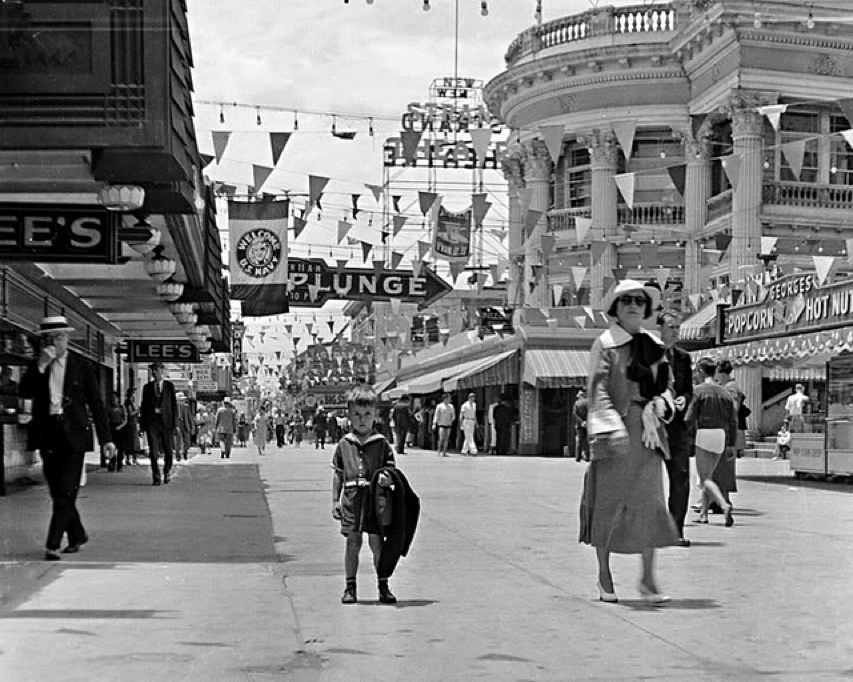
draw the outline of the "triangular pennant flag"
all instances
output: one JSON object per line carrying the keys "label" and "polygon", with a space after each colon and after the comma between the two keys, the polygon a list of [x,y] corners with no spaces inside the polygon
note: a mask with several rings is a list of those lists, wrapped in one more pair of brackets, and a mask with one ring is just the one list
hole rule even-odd
{"label": "triangular pennant flag", "polygon": [[841,133],[848,145],[853,149],[853,129],[848,129],[850,130],[841,131]]}
{"label": "triangular pennant flag", "polygon": [[552,287],[554,305],[559,307],[562,300],[562,298],[564,287],[562,284],[553,284]]}
{"label": "triangular pennant flag", "polygon": [[493,283],[496,284],[500,281],[500,277],[501,273],[498,264],[490,264],[489,269],[490,269],[490,273],[492,277]]}
{"label": "triangular pennant flag", "polygon": [[[581,307],[591,321],[595,321],[595,313],[594,309],[590,306],[585,305]],[[606,282],[604,288],[607,292],[607,286]],[[612,277],[611,280],[612,282]]]}
{"label": "triangular pennant flag", "polygon": [[297,239],[306,226],[307,225],[307,221],[301,218],[295,216],[293,217],[294,229],[294,235]]}
{"label": "triangular pennant flag", "polygon": [[637,125],[635,120],[621,123],[613,125],[613,131],[616,136],[624,155],[625,159],[630,159],[632,152],[633,143]]}
{"label": "triangular pennant flag", "polygon": [[741,169],[741,163],[742,159],[739,154],[733,154],[723,158],[722,164],[729,182],[736,192],[739,184]]}
{"label": "triangular pennant flag", "polygon": [[349,246],[355,246],[359,244],[359,240],[351,236],[347,236],[347,242]]}
{"label": "triangular pennant flag", "polygon": [[853,99],[849,98],[845,98],[843,99],[839,99],[838,102],[840,108],[847,119],[849,125],[853,128]]}
{"label": "triangular pennant flag", "polygon": [[373,259],[373,268],[376,273],[381,273],[385,267],[385,263],[384,259]]}
{"label": "triangular pennant flag", "polygon": [[406,165],[410,166],[414,165],[418,146],[422,137],[423,131],[406,130],[401,132],[401,138],[403,149],[403,154]]}
{"label": "triangular pennant flag", "polygon": [[697,293],[692,294],[688,294],[688,298],[690,302],[693,307],[694,311],[698,311],[701,304],[701,294]]}
{"label": "triangular pennant flag", "polygon": [[382,232],[381,233],[381,240],[382,244],[387,244],[387,242],[389,235],[387,231],[383,228]]}
{"label": "triangular pennant flag", "polygon": [[363,257],[363,261],[366,262],[373,247],[370,243],[361,241],[361,245]]}
{"label": "triangular pennant flag", "polygon": [[259,191],[264,183],[272,172],[273,168],[252,164],[253,172],[255,194]]}
{"label": "triangular pennant flag", "polygon": [[684,196],[686,181],[686,164],[679,164],[666,168],[669,176],[679,195]]}
{"label": "triangular pennant flag", "polygon": [[585,328],[587,321],[587,317],[583,316],[577,316],[573,318],[575,322],[580,328],[585,329]]}
{"label": "triangular pennant flag", "polygon": [[337,268],[336,268],[338,272],[344,270],[348,262],[348,259],[338,259],[337,261],[336,259]]}
{"label": "triangular pennant flag", "polygon": [[666,289],[666,285],[671,273],[671,268],[655,268],[653,271],[655,275],[659,288],[663,291]]}
{"label": "triangular pennant flag", "polygon": [[485,193],[474,193],[472,196],[472,218],[474,226],[481,226],[483,220],[485,216],[492,204],[486,200],[487,194]]}
{"label": "triangular pennant flag", "polygon": [[812,256],[818,279],[818,283],[821,287],[825,282],[830,272],[830,271],[836,260],[836,256]]}
{"label": "triangular pennant flag", "polygon": [[578,245],[583,244],[592,225],[592,219],[580,216],[576,216],[575,221],[577,241]]}
{"label": "triangular pennant flag", "polygon": [[334,320],[329,320],[327,322],[331,334],[334,334],[334,330],[335,324]]}
{"label": "triangular pennant flag", "polygon": [[799,180],[802,169],[806,143],[805,139],[801,140],[796,140],[782,145],[781,150],[792,172],[797,180]]}
{"label": "triangular pennant flag", "polygon": [[321,196],[326,185],[329,181],[328,177],[309,175],[309,193],[308,204],[313,205],[319,202]]}
{"label": "triangular pennant flag", "polygon": [[761,249],[760,253],[763,255],[770,254],[772,253],[777,241],[778,237],[769,237],[761,236]]}
{"label": "triangular pennant flag", "polygon": [[352,226],[352,224],[344,220],[338,220],[338,227],[337,242],[341,243],[348,233]]}
{"label": "triangular pennant flag", "polygon": [[644,243],[645,244],[640,244],[640,257],[641,267],[646,270],[650,270],[659,264],[659,250],[657,245]]}
{"label": "triangular pennant flag", "polygon": [[468,131],[472,141],[472,145],[476,156],[476,163],[477,167],[483,167],[485,163],[486,158],[493,131],[490,127],[485,128],[472,128]]}
{"label": "triangular pennant flag", "polygon": [[378,203],[380,200],[382,192],[382,187],[377,185],[371,184],[364,184],[373,194],[375,201]]}
{"label": "triangular pennant flag", "polygon": [[403,258],[403,254],[392,250],[391,259],[391,269],[396,270]]}
{"label": "triangular pennant flag", "polygon": [[700,131],[705,121],[707,114],[700,114],[691,116],[691,127],[692,131],[693,139],[698,141]]}
{"label": "triangular pennant flag", "polygon": [[592,260],[593,266],[599,262],[607,247],[607,242],[597,241],[591,244],[591,250]]}
{"label": "triangular pennant flag", "polygon": [[633,208],[635,189],[635,173],[626,173],[624,174],[614,175],[613,178],[622,196],[629,208]]}
{"label": "triangular pennant flag", "polygon": [[720,251],[725,252],[732,240],[732,236],[727,234],[718,234],[714,236],[716,250]]}
{"label": "triangular pennant flag", "polygon": [[465,265],[463,262],[451,261],[449,265],[451,276],[454,282],[463,271],[464,271]]}
{"label": "triangular pennant flag", "polygon": [[418,259],[414,259],[411,263],[412,267],[413,275],[414,278],[420,277],[421,270],[424,264],[422,260]]}
{"label": "triangular pennant flag", "polygon": [[407,220],[407,216],[395,215],[393,218],[393,236],[396,237],[400,231],[401,231]]}
{"label": "triangular pennant flag", "polygon": [[431,247],[430,242],[419,241],[417,242],[418,248],[418,259],[423,260],[426,254],[430,251]]}
{"label": "triangular pennant flag", "polygon": [[359,194],[351,194],[352,204],[352,216],[355,220],[360,210],[358,207],[358,203],[360,196]]}
{"label": "triangular pennant flag", "polygon": [[588,271],[588,267],[578,266],[573,266],[571,269],[574,286],[576,292],[582,287]]}
{"label": "triangular pennant flag", "polygon": [[392,195],[392,200],[394,208],[394,210],[398,213],[400,213],[401,209],[400,208],[399,203],[401,199],[401,195]]}
{"label": "triangular pennant flag", "polygon": [[553,252],[556,242],[556,238],[552,235],[541,235],[540,240],[540,244],[543,256],[543,260],[547,261],[550,256]]}
{"label": "triangular pennant flag", "polygon": [[223,155],[231,135],[231,132],[221,131],[212,131],[212,138],[217,164],[221,161]]}
{"label": "triangular pennant flag", "polygon": [[269,134],[272,153],[273,166],[277,165],[281,155],[290,138],[291,133],[272,132]]}
{"label": "triangular pennant flag", "polygon": [[525,221],[524,230],[524,234],[529,236],[532,233],[543,214],[542,211],[533,210],[529,210],[526,217]]}
{"label": "triangular pennant flag", "polygon": [[552,160],[553,164],[557,164],[561,156],[564,131],[565,127],[562,123],[555,125],[547,125],[539,126],[539,133],[548,150]]}
{"label": "triangular pennant flag", "polygon": [[[309,295],[311,302],[316,302],[319,294],[320,285],[313,283],[308,284]],[[310,332],[310,325],[306,325],[309,327],[309,334]]]}
{"label": "triangular pennant flag", "polygon": [[419,203],[420,209],[423,215],[426,215],[435,202],[438,196],[436,193],[431,192],[419,191]]}
{"label": "triangular pennant flag", "polygon": [[[392,298],[390,301],[391,310],[394,315],[398,315],[399,313],[401,303],[400,299]],[[404,341],[404,336],[399,340]],[[402,333],[405,334],[405,332]]]}
{"label": "triangular pennant flag", "polygon": [[779,131],[779,125],[781,116],[787,109],[788,104],[778,104],[774,105],[758,106],[758,112],[767,117],[775,131]]}
{"label": "triangular pennant flag", "polygon": [[206,168],[211,163],[212,163],[215,157],[210,155],[200,153],[201,165],[202,169]]}

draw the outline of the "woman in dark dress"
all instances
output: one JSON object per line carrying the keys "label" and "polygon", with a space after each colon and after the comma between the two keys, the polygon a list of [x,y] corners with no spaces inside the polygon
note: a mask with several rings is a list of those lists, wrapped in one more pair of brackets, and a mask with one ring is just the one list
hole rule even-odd
{"label": "woman in dark dress", "polygon": [[126,463],[134,466],[138,464],[137,457],[139,449],[139,429],[138,420],[139,414],[138,409],[135,403],[135,396],[136,390],[130,387],[126,392],[124,404],[127,420],[127,424],[124,430],[124,448]]}
{"label": "woman in dark dress", "polygon": [[116,454],[107,464],[108,471],[122,471],[125,454],[124,432],[127,421],[126,413],[124,407],[122,406],[120,397],[117,392],[111,392],[110,395],[108,411],[108,417],[112,440],[116,447]]}

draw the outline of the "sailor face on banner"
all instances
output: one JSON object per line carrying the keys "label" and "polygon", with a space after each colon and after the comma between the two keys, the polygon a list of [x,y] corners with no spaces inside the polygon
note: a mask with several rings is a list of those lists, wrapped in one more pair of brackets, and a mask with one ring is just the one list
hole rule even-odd
{"label": "sailor face on banner", "polygon": [[237,262],[241,271],[249,277],[257,279],[262,279],[268,277],[281,265],[283,245],[279,237],[268,229],[254,229],[246,232],[241,236],[236,246]]}

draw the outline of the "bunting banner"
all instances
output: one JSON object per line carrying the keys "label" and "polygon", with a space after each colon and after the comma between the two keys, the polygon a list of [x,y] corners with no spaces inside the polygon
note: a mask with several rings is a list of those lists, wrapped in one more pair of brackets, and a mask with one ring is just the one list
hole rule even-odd
{"label": "bunting banner", "polygon": [[536,227],[540,219],[543,215],[543,211],[533,210],[529,210],[526,215],[524,227],[524,235],[530,236]]}
{"label": "bunting banner", "polygon": [[597,264],[600,260],[602,256],[607,248],[607,243],[605,242],[597,241],[592,243],[591,248],[592,261],[593,265]]}
{"label": "bunting banner", "polygon": [[571,267],[573,281],[575,289],[575,291],[579,291],[582,287],[588,271],[588,267],[578,266]]}
{"label": "bunting banner", "polygon": [[722,160],[722,164],[729,182],[732,186],[733,190],[737,191],[740,179],[741,165],[741,156],[737,154],[732,154]]}
{"label": "bunting banner", "polygon": [[214,147],[216,161],[219,163],[224,153],[230,139],[231,132],[215,131],[212,134],[212,139]]}
{"label": "bunting banner", "polygon": [[552,235],[540,235],[540,244],[543,258],[546,262],[553,252],[556,242],[556,238]]}
{"label": "bunting banner", "polygon": [[849,129],[841,132],[842,135],[849,146],[853,149],[853,129]]}
{"label": "bunting banner", "polygon": [[293,216],[294,228],[294,237],[298,238],[306,226],[307,225],[307,221],[301,218]]}
{"label": "bunting banner", "polygon": [[812,256],[814,265],[817,275],[819,286],[823,286],[836,260],[836,256],[819,256]]}
{"label": "bunting banner", "polygon": [[618,175],[614,175],[613,178],[623,198],[630,209],[633,208],[636,178],[634,173],[626,173]]}
{"label": "bunting banner", "polygon": [[493,132],[491,128],[486,128],[470,128],[468,132],[471,138],[473,149],[476,156],[476,161],[477,167],[483,168],[485,162]]}
{"label": "bunting banner", "polygon": [[706,119],[707,114],[699,114],[691,116],[691,127],[693,139],[694,140],[698,141],[700,132],[703,125]]}
{"label": "bunting banner", "polygon": [[640,245],[640,260],[643,269],[649,270],[655,267],[659,262],[659,250],[657,245],[644,243]]}
{"label": "bunting banner", "polygon": [[686,164],[678,164],[667,168],[668,174],[677,192],[683,197],[685,192],[686,182]]}
{"label": "bunting banner", "polygon": [[392,202],[396,213],[400,213],[401,211],[399,203],[402,197],[401,195],[392,195]]}
{"label": "bunting banner", "polygon": [[431,243],[420,240],[417,242],[418,250],[418,259],[423,261],[425,257],[429,252],[431,248]]}
{"label": "bunting banner", "polygon": [[587,318],[584,316],[577,316],[573,318],[575,322],[580,328],[585,329],[587,321]]}
{"label": "bunting banner", "polygon": [[761,236],[761,250],[760,252],[762,255],[771,254],[776,244],[778,238],[774,237],[769,237]]}
{"label": "bunting banner", "polygon": [[421,271],[424,264],[422,260],[418,259],[411,260],[412,271],[415,278],[420,277]]}
{"label": "bunting banner", "polygon": [[329,181],[329,178],[320,176],[309,175],[309,191],[308,206],[318,205],[324,189]]}
{"label": "bunting banner", "polygon": [[382,186],[377,185],[373,184],[365,184],[366,188],[368,188],[372,193],[376,202],[379,203],[381,199],[382,190]]}
{"label": "bunting banner", "polygon": [[400,134],[403,150],[403,154],[406,165],[410,166],[414,166],[418,146],[420,142],[423,132],[422,130],[403,130]]}
{"label": "bunting banner", "polygon": [[693,294],[689,294],[688,298],[690,302],[693,307],[694,311],[698,311],[701,305],[702,301],[702,296],[698,292]]}
{"label": "bunting banner", "polygon": [[336,260],[336,268],[338,272],[339,272],[345,269],[349,261],[349,259],[340,259]]}
{"label": "bunting banner", "polygon": [[460,274],[464,271],[465,265],[463,262],[455,261],[451,261],[449,264],[451,276],[454,283]]}
{"label": "bunting banner", "polygon": [[557,125],[547,125],[539,126],[539,132],[541,137],[547,148],[553,163],[556,165],[561,157],[563,138],[565,127],[562,123]]}
{"label": "bunting banner", "polygon": [[338,227],[337,242],[341,243],[348,233],[351,228],[352,228],[352,224],[344,220],[338,220]]}
{"label": "bunting banner", "polygon": [[473,222],[475,226],[481,226],[486,215],[492,204],[486,200],[487,194],[485,193],[474,193],[472,196],[472,200]]}
{"label": "bunting banner", "polygon": [[467,263],[471,255],[471,223],[472,213],[471,208],[455,214],[440,207],[432,245],[433,255],[437,258],[452,262]]}
{"label": "bunting banner", "polygon": [[847,119],[849,124],[853,126],[853,99],[848,98],[838,99],[838,104],[841,110]]}
{"label": "bunting banner", "polygon": [[254,193],[260,192],[261,187],[266,181],[273,170],[273,168],[252,164],[253,171]]}
{"label": "bunting banner", "polygon": [[660,290],[665,291],[667,282],[669,279],[671,272],[670,268],[659,267],[661,268],[654,268],[653,270]]}
{"label": "bunting banner", "polygon": [[288,276],[288,253],[287,226],[290,201],[250,202],[238,202],[228,201],[229,239],[229,260],[231,283],[231,300],[242,300],[242,314],[247,317],[273,315],[290,312],[287,292]]}
{"label": "bunting banner", "polygon": [[419,203],[420,209],[423,215],[426,215],[436,200],[438,196],[436,193],[431,192],[419,191]]}
{"label": "bunting banner", "polygon": [[360,194],[351,194],[352,204],[352,215],[353,219],[356,219],[358,214],[360,210],[358,206],[358,202],[360,198]]}
{"label": "bunting banner", "polygon": [[620,123],[613,126],[613,131],[623,152],[625,159],[629,160],[632,153],[633,143],[636,131],[637,124],[634,120],[626,122]]}
{"label": "bunting banner", "polygon": [[576,216],[575,221],[577,242],[579,245],[583,244],[592,225],[592,219],[580,216]]}
{"label": "bunting banner", "polygon": [[400,264],[403,258],[403,254],[392,250],[391,259],[391,269],[396,270]]}
{"label": "bunting banner", "polygon": [[202,162],[202,169],[204,169],[214,161],[215,156],[200,153],[200,157]]}
{"label": "bunting banner", "polygon": [[768,118],[774,130],[778,133],[781,115],[786,112],[788,104],[777,104],[775,105],[758,106],[758,112]]}
{"label": "bunting banner", "polygon": [[553,284],[552,287],[554,306],[559,307],[561,302],[564,288],[562,284]]}
{"label": "bunting banner", "polygon": [[271,132],[269,135],[273,162],[273,166],[276,166],[292,134],[288,132]]}
{"label": "bunting banner", "polygon": [[361,241],[362,255],[362,260],[366,263],[370,253],[373,247],[373,245],[365,241]]}
{"label": "bunting banner", "polygon": [[407,220],[407,216],[402,216],[394,215],[393,218],[393,236],[396,237],[403,228]]}
{"label": "bunting banner", "polygon": [[805,153],[806,140],[797,140],[792,142],[786,143],[781,146],[782,153],[796,179],[799,181]]}

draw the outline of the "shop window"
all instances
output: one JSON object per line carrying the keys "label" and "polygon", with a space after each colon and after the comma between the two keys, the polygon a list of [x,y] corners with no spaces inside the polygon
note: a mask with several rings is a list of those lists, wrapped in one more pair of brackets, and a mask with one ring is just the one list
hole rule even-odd
{"label": "shop window", "polygon": [[781,116],[780,123],[780,129],[784,132],[810,134],[814,135],[820,133],[821,125],[821,116],[820,112],[803,111],[789,110]]}

